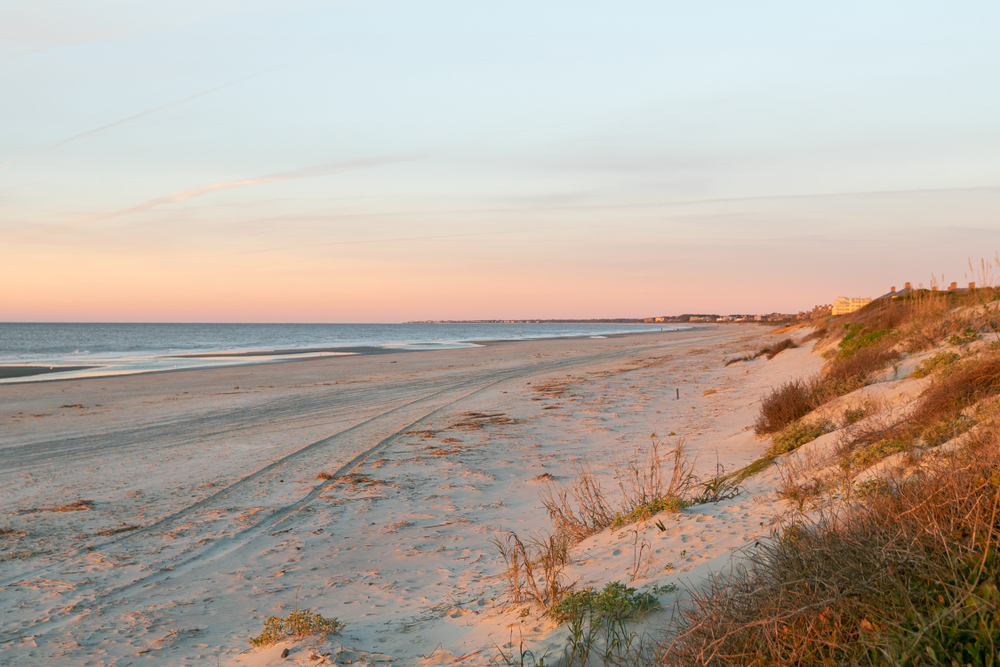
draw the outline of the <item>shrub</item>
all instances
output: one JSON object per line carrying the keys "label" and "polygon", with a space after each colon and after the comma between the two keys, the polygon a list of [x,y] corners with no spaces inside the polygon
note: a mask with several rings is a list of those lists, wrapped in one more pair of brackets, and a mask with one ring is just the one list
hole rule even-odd
{"label": "shrub", "polygon": [[827,420],[813,424],[798,422],[794,422],[773,437],[772,444],[765,455],[773,457],[790,452],[824,434],[832,432],[836,428],[832,421]]}
{"label": "shrub", "polygon": [[734,363],[748,361],[752,361],[760,356],[756,354],[746,354],[741,356],[731,358],[725,361],[724,365],[727,367]]}
{"label": "shrub", "polygon": [[831,387],[843,386],[847,391],[840,390],[840,395],[870,383],[873,375],[884,369],[890,364],[899,359],[899,353],[883,345],[860,348],[853,352],[850,356],[844,357],[839,356],[830,362],[823,376],[823,382]]}
{"label": "shrub", "polygon": [[737,362],[754,360],[764,356],[769,360],[773,359],[776,355],[785,350],[800,347],[791,338],[787,338],[775,344],[765,346],[753,354],[747,354],[726,360],[724,365],[727,366]]}
{"label": "shrub", "polygon": [[774,389],[762,399],[759,414],[753,426],[754,433],[759,436],[776,433],[805,415],[814,408],[813,400],[814,382],[799,380],[791,380]]}
{"label": "shrub", "polygon": [[274,616],[267,617],[261,634],[248,640],[252,646],[269,646],[285,639],[297,639],[312,635],[324,636],[340,632],[345,626],[336,619],[327,619],[320,615],[306,610],[297,610],[292,612],[285,618]]}

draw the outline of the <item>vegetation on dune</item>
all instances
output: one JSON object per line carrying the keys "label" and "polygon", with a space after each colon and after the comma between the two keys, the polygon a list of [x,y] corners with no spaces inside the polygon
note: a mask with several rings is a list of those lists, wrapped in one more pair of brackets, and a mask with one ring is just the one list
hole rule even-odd
{"label": "vegetation on dune", "polygon": [[814,407],[813,399],[814,383],[808,380],[793,379],[784,383],[770,392],[762,401],[758,416],[753,426],[754,432],[758,436],[776,433],[808,414]]}
{"label": "vegetation on dune", "polygon": [[542,501],[558,532],[577,542],[608,527],[619,527],[650,518],[661,511],[676,511],[690,505],[689,493],[696,481],[692,473],[692,463],[686,459],[684,442],[681,438],[671,447],[665,446],[654,433],[647,448],[639,450],[632,458],[616,462],[614,472],[621,498],[618,509],[612,498],[603,488],[598,477],[586,468],[578,468],[573,482],[568,485],[550,485],[542,495]]}
{"label": "vegetation on dune", "polygon": [[308,610],[295,610],[286,617],[270,616],[266,618],[263,631],[257,636],[249,639],[249,643],[254,647],[268,646],[289,639],[300,639],[309,635],[324,636],[338,633],[346,627],[335,618],[329,619]]}
{"label": "vegetation on dune", "polygon": [[[763,397],[754,429],[758,435],[773,435],[767,455],[739,473],[747,476],[837,425],[808,423],[802,418],[816,408],[875,381],[896,377],[889,369],[903,355],[943,346],[953,346],[926,358],[913,372],[915,378],[931,378],[928,388],[906,410],[872,402],[844,409],[835,454],[845,475],[837,488],[843,497],[810,518],[801,517],[750,550],[727,577],[715,577],[682,606],[654,661],[662,666],[879,665],[996,665],[1000,645],[1000,344],[973,344],[1000,331],[1000,290],[982,287],[962,294],[916,290],[906,297],[874,303],[850,315],[819,322],[815,335],[828,361],[820,376],[783,383]],[[779,490],[783,497],[800,500],[828,489],[819,477]],[[851,481],[859,471],[900,453],[902,468],[886,468],[863,483]],[[948,442],[956,443],[945,450],[932,449]]]}
{"label": "vegetation on dune", "polygon": [[946,367],[958,360],[960,355],[953,352],[944,352],[936,354],[932,357],[921,362],[914,370],[913,377],[918,378],[926,377],[941,369]]}
{"label": "vegetation on dune", "polygon": [[915,476],[872,484],[832,514],[791,526],[761,545],[726,578],[716,578],[695,597],[674,622],[672,639],[664,644],[657,663],[664,666],[839,665],[993,665],[1000,641],[1000,527],[996,513],[1000,503],[1000,457],[996,429],[969,449]]}
{"label": "vegetation on dune", "polygon": [[814,440],[822,435],[834,431],[836,427],[831,420],[824,420],[817,423],[794,422],[773,437],[771,446],[765,456],[776,456],[790,452],[805,444]]}
{"label": "vegetation on dune", "polygon": [[[694,478],[680,442],[668,449],[656,442],[642,454],[614,466],[621,499],[612,499],[593,472],[581,467],[571,485],[551,485],[543,499],[561,542],[542,541],[520,550],[522,560],[534,559],[546,592],[522,598],[539,600],[550,618],[570,628],[563,664],[734,667],[849,665],[868,666],[997,665],[1000,648],[1000,290],[990,287],[958,293],[916,290],[898,299],[880,300],[846,316],[814,322],[814,332],[802,340],[816,340],[827,361],[821,374],[782,382],[763,395],[752,431],[772,440],[764,455],[743,469],[702,481]],[[779,528],[747,550],[724,574],[716,574],[676,607],[666,632],[657,640],[637,636],[625,623],[658,607],[658,589],[642,593],[619,582],[578,590],[560,578],[572,544],[609,527],[617,529],[702,502],[717,502],[740,493],[745,480],[780,461],[778,496],[794,502]],[[908,405],[892,404],[869,392],[824,409],[824,420],[810,412],[872,383],[896,379],[906,355],[933,350],[913,371],[914,378],[927,378],[924,392]],[[788,339],[725,363],[772,357],[797,345]],[[818,437],[836,431],[832,445],[785,457]],[[643,555],[638,530],[634,530],[633,575]]]}
{"label": "vegetation on dune", "polygon": [[790,338],[786,338],[776,343],[765,346],[754,353],[731,358],[725,361],[725,366],[742,361],[751,361],[759,358],[764,355],[768,360],[772,359],[784,350],[796,348],[800,346]]}

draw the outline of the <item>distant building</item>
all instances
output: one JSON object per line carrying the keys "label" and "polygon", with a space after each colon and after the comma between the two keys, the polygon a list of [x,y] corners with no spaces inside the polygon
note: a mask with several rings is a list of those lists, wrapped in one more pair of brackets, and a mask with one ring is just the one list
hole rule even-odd
{"label": "distant building", "polygon": [[846,314],[856,311],[872,302],[871,298],[857,298],[837,297],[833,302],[831,310],[831,314],[834,316]]}
{"label": "distant building", "polygon": [[913,291],[910,283],[906,281],[904,288],[897,291],[895,286],[892,286],[889,292],[877,298],[882,299],[892,299],[910,295]]}
{"label": "distant building", "polygon": [[[907,282],[903,289],[898,290],[893,286],[890,291],[879,298],[884,299],[893,299],[909,295],[915,291],[912,287],[911,283]],[[952,282],[945,291],[954,294],[964,294],[975,290],[976,286],[975,282],[969,282],[967,287],[959,287],[957,282]],[[931,287],[931,292],[936,292],[940,291],[939,287],[934,283]]]}
{"label": "distant building", "polygon": [[821,317],[832,315],[832,304],[822,304],[820,305],[816,305],[810,312],[806,313],[806,319],[817,319]]}
{"label": "distant building", "polygon": [[975,282],[968,283],[968,288],[960,288],[956,282],[952,282],[948,288],[948,292],[955,293],[963,294],[975,290]]}

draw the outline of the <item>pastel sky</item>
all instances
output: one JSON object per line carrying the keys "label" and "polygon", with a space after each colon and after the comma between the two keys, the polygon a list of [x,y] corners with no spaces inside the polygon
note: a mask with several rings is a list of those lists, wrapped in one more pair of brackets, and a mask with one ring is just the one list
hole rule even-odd
{"label": "pastel sky", "polygon": [[556,2],[224,0],[7,2],[0,14],[0,321],[216,321],[383,322],[443,318],[611,317],[698,312],[798,311],[840,296],[876,296],[895,284],[976,279],[967,262],[994,257],[1000,246],[1000,8],[997,2]]}

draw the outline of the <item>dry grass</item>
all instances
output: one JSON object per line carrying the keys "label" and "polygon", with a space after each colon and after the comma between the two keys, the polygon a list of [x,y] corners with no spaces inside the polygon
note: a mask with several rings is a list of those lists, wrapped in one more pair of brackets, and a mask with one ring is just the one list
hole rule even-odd
{"label": "dry grass", "polygon": [[587,465],[579,464],[575,467],[573,481],[568,485],[557,484],[549,485],[541,495],[541,499],[557,531],[561,534],[567,535],[574,543],[581,541],[590,535],[598,532],[611,525],[615,514],[596,474]]}
{"label": "dry grass", "polygon": [[513,606],[530,601],[538,604],[541,609],[546,610],[559,602],[572,589],[572,585],[564,582],[563,570],[569,562],[569,539],[561,534],[549,535],[542,539],[530,540],[526,546],[515,532],[509,531],[501,535],[494,536],[491,541],[505,562],[504,576],[507,586],[507,602]]}
{"label": "dry grass", "polygon": [[793,349],[799,347],[791,338],[787,338],[772,345],[767,346],[758,352],[758,356],[762,355],[767,357],[768,360],[771,360],[781,352],[788,349]]}
{"label": "dry grass", "polygon": [[994,353],[980,356],[955,365],[935,380],[922,397],[913,415],[915,421],[928,425],[938,420],[954,416],[964,409],[983,399],[1000,394],[1000,356]]}
{"label": "dry grass", "polygon": [[549,485],[542,494],[542,500],[558,532],[575,543],[607,527],[626,525],[650,518],[660,512],[680,509],[691,503],[686,499],[696,481],[692,473],[693,463],[686,458],[684,440],[679,438],[673,446],[664,448],[663,444],[654,433],[647,448],[638,450],[632,458],[615,462],[615,478],[622,498],[616,509],[601,485],[599,478],[588,467],[578,466],[571,485]]}
{"label": "dry grass", "polygon": [[95,501],[82,499],[63,505],[47,505],[36,508],[24,509],[19,510],[19,514],[25,514],[41,512],[65,512],[86,511],[94,509]]}
{"label": "dry grass", "polygon": [[658,664],[691,666],[991,664],[1000,643],[1000,557],[1000,456],[996,428],[980,435],[975,445],[955,458],[911,478],[876,483],[836,513],[792,526],[754,551],[726,577],[718,577],[698,592],[675,621],[672,639],[662,647]]}
{"label": "dry grass", "polygon": [[971,409],[984,401],[1000,394],[1000,354],[986,353],[954,364],[945,369],[910,409],[892,410],[885,406],[868,406],[868,417],[846,428],[840,443],[843,465],[853,468],[864,468],[894,453],[914,450],[919,447],[934,447],[959,436],[975,426],[979,419]]}
{"label": "dry grass", "polygon": [[501,413],[492,413],[470,412],[464,414],[462,420],[454,424],[452,428],[457,428],[468,431],[482,429],[489,426],[516,424],[515,420]]}
{"label": "dry grass", "polygon": [[800,346],[789,337],[776,343],[764,347],[754,353],[732,358],[725,361],[725,366],[742,361],[751,361],[759,358],[764,355],[768,360],[772,359],[784,350],[796,348]]}

